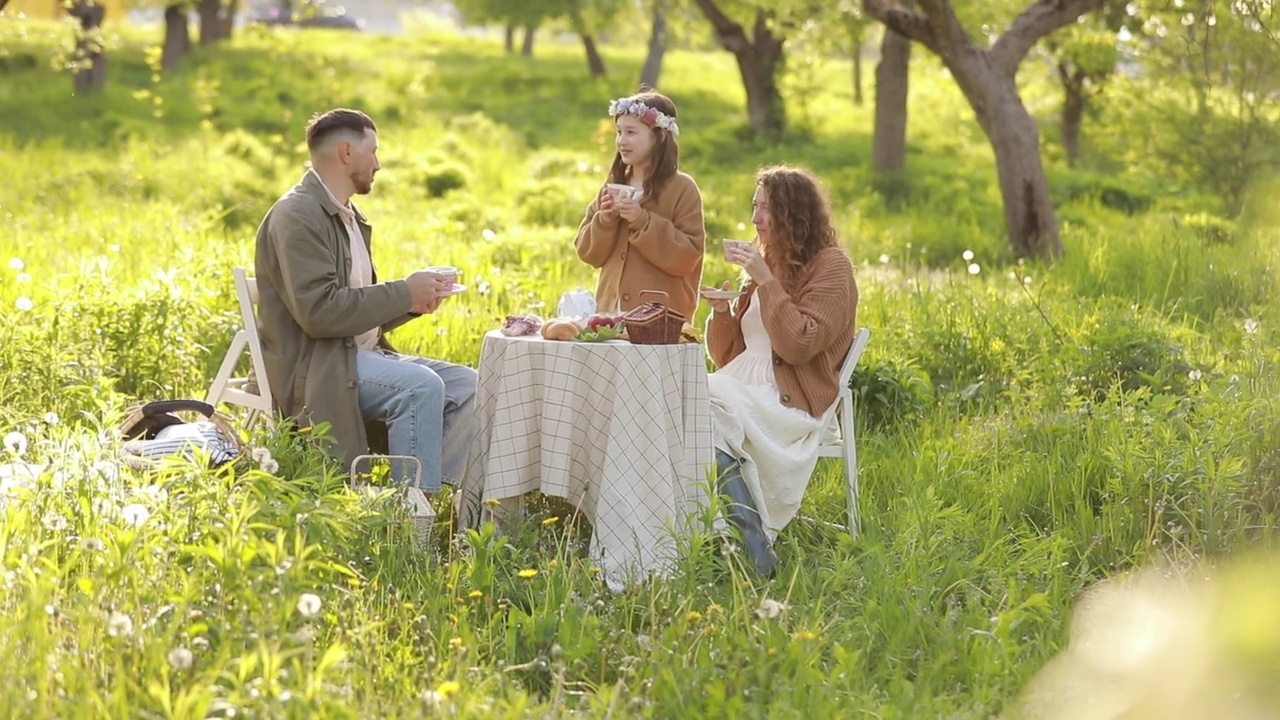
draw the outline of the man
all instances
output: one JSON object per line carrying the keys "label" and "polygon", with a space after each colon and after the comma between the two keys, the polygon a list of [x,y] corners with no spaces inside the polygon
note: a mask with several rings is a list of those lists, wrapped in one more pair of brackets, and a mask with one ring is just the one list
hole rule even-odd
{"label": "man", "polygon": [[[351,202],[351,196],[369,194],[379,168],[377,130],[370,117],[356,110],[336,109],[312,117],[305,131],[312,169],[270,209],[257,232],[255,265],[258,286],[261,336],[266,369],[278,410],[304,425],[327,421],[334,439],[333,455],[345,463],[368,450],[364,421],[386,419],[390,454],[416,456],[422,463],[421,486],[407,491],[416,516],[428,515],[426,496],[438,490],[443,479],[456,483],[462,475],[468,443],[476,432],[476,416],[472,404],[477,378],[473,369],[440,361],[399,355],[388,345],[384,333],[418,316],[436,311],[446,296],[446,278],[429,271],[414,271],[403,279],[379,283],[370,256],[371,227]],[[392,466],[400,478],[406,470]]]}

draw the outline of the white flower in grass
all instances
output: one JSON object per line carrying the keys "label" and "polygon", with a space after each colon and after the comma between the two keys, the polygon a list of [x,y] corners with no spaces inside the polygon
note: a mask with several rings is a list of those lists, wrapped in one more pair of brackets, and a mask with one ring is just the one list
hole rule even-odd
{"label": "white flower in grass", "polygon": [[55,412],[47,412],[43,417],[44,422],[49,425],[55,425],[59,424],[60,420],[59,415]]}
{"label": "white flower in grass", "polygon": [[135,527],[143,525],[150,518],[150,511],[143,505],[139,503],[130,503],[121,509],[122,516],[127,523]]}
{"label": "white flower in grass", "polygon": [[1244,329],[1247,334],[1256,334],[1259,329],[1259,323],[1256,319],[1250,318],[1244,321]]}
{"label": "white flower in grass", "polygon": [[15,278],[15,282],[22,284],[27,283],[31,283],[33,279],[31,275],[25,272],[23,273],[19,273]]}
{"label": "white flower in grass", "polygon": [[185,647],[176,647],[168,653],[167,659],[171,667],[178,670],[187,670],[192,666],[194,658],[192,651]]}
{"label": "white flower in grass", "polygon": [[487,241],[493,241],[496,237],[496,233],[492,229],[486,228],[482,232],[482,237]]}
{"label": "white flower in grass", "polygon": [[296,607],[299,613],[306,618],[311,618],[316,616],[319,612],[322,606],[322,602],[320,597],[312,593],[304,593],[299,597]]}
{"label": "white flower in grass", "polygon": [[260,464],[260,469],[269,474],[275,475],[278,472],[280,467],[277,461],[269,458],[269,459]]}
{"label": "white flower in grass", "polygon": [[888,254],[882,254],[878,257],[880,264],[887,264],[890,262],[890,258]]}
{"label": "white flower in grass", "polygon": [[42,523],[49,529],[55,532],[65,530],[68,526],[68,522],[66,518],[57,512],[49,511],[42,517]]}
{"label": "white flower in grass", "polygon": [[112,611],[109,616],[107,630],[109,636],[116,637],[131,637],[134,631],[134,625],[132,619],[127,615],[118,611]]}
{"label": "white flower in grass", "polygon": [[1192,369],[1188,374],[1189,379],[1193,381],[1199,381],[1202,376],[1202,372],[1197,369]]}
{"label": "white flower in grass", "polygon": [[34,309],[34,303],[30,298],[23,296],[16,298],[15,307],[22,312],[28,312]]}
{"label": "white flower in grass", "polygon": [[760,605],[755,612],[758,617],[765,619],[773,619],[778,617],[789,609],[789,605],[769,598],[766,598],[761,601]]}
{"label": "white flower in grass", "polygon": [[27,438],[20,432],[14,431],[4,435],[3,444],[5,449],[14,454],[20,456],[26,452],[27,446]]}
{"label": "white flower in grass", "polygon": [[210,644],[207,638],[200,636],[192,639],[191,643],[192,647],[199,651],[203,652],[209,648]]}
{"label": "white flower in grass", "polygon": [[264,447],[254,447],[251,452],[251,457],[254,462],[260,464],[267,460],[273,459],[269,449]]}
{"label": "white flower in grass", "polygon": [[967,262],[974,260],[975,254],[970,250],[965,250],[962,254],[963,259]]}
{"label": "white flower in grass", "polygon": [[101,539],[95,538],[86,538],[83,542],[83,547],[86,551],[93,552],[102,551],[106,549],[105,543]]}
{"label": "white flower in grass", "polygon": [[967,268],[967,272],[971,275],[976,275],[980,274],[981,270],[979,263],[970,263]]}
{"label": "white flower in grass", "polygon": [[25,267],[24,261],[16,257],[12,257],[9,261],[8,266],[11,270],[18,271],[22,271]]}

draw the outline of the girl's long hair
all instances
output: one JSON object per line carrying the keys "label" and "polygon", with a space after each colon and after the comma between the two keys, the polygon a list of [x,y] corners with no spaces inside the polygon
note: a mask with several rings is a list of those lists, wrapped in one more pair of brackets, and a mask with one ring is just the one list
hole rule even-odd
{"label": "girl's long hair", "polygon": [[[642,201],[657,197],[665,183],[676,174],[678,169],[679,150],[676,138],[666,130],[654,126],[655,140],[649,162],[650,172],[644,183]],[[677,110],[673,101],[664,95],[642,85],[641,92],[629,98],[634,101],[641,102],[650,107],[669,116],[674,120],[677,116]],[[609,174],[608,182],[625,184],[630,181],[631,167],[624,163],[620,153],[616,152]]]}
{"label": "girl's long hair", "polygon": [[794,290],[794,283],[801,272],[823,249],[840,245],[832,223],[830,207],[821,183],[810,171],[797,167],[780,165],[761,169],[756,175],[757,185],[764,189],[770,213],[770,238],[764,242],[761,251],[773,273],[779,277],[784,288],[790,291]]}

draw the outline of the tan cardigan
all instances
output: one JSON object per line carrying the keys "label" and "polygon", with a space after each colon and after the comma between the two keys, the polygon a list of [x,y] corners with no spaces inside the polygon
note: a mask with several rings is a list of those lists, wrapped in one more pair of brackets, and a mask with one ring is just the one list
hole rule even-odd
{"label": "tan cardigan", "polygon": [[659,290],[669,293],[669,306],[691,319],[697,306],[697,294],[701,280],[705,235],[701,197],[697,185],[689,175],[677,171],[653,198],[648,197],[641,199],[642,217],[634,224],[620,217],[612,221],[605,221],[598,212],[599,195],[588,207],[579,229],[575,243],[579,259],[600,270],[596,293],[597,304],[601,312],[609,313],[618,305],[625,313],[641,303],[640,290]]}
{"label": "tan cardigan", "polygon": [[829,248],[819,253],[798,278],[794,296],[787,293],[776,278],[758,286],[750,280],[730,312],[714,313],[707,319],[706,334],[708,351],[718,369],[746,350],[740,320],[755,296],[759,296],[763,323],[772,343],[774,371],[781,403],[820,418],[838,396],[839,371],[854,339],[858,293],[850,260],[841,248]]}

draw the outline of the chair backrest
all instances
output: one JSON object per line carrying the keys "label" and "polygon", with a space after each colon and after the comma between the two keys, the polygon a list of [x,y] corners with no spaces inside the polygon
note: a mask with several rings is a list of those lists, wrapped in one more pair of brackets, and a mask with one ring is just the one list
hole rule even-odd
{"label": "chair backrest", "polygon": [[857,363],[869,340],[869,328],[863,327],[858,330],[848,353],[842,365],[839,376],[839,398],[851,394],[850,382]]}
{"label": "chair backrest", "polygon": [[239,266],[232,271],[242,318],[243,327],[247,335],[255,378],[261,395],[268,398],[272,397],[264,364],[256,310],[259,302],[259,295],[256,278],[248,277],[246,271]]}

